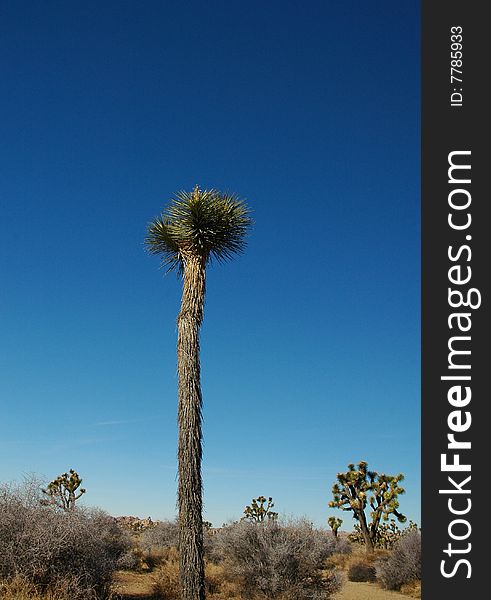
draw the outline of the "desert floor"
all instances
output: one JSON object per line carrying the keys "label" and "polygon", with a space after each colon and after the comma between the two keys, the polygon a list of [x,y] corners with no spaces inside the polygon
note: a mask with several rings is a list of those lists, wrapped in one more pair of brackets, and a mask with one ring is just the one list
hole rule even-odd
{"label": "desert floor", "polygon": [[375,584],[367,583],[362,583],[346,581],[341,591],[333,597],[333,600],[402,600],[411,597],[401,593],[385,590],[382,589]]}
{"label": "desert floor", "polygon": [[[334,596],[332,600],[403,600],[411,597],[401,593],[384,590],[374,584],[366,583],[359,583],[346,581],[341,592]],[[150,574],[140,574],[128,572],[119,572],[117,578],[117,590],[120,595],[121,600],[152,600],[152,579]]]}

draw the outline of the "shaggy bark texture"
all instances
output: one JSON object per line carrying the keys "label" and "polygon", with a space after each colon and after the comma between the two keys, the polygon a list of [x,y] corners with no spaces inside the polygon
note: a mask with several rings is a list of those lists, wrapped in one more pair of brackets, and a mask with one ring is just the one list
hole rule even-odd
{"label": "shaggy bark texture", "polygon": [[202,448],[202,400],[200,380],[199,331],[203,319],[205,288],[205,262],[203,258],[189,256],[184,259],[182,303],[177,322],[178,328],[178,423],[179,427],[178,442],[178,478],[179,541],[181,600],[205,600],[203,548],[202,501],[202,479],[201,470]]}
{"label": "shaggy bark texture", "polygon": [[366,550],[369,554],[374,552],[374,542],[372,538],[372,535],[369,529],[365,515],[364,511],[357,511],[358,518],[363,537],[365,542]]}

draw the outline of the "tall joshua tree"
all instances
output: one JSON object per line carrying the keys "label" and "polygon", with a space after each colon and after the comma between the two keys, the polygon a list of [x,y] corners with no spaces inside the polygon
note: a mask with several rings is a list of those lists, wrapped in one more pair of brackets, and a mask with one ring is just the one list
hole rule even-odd
{"label": "tall joshua tree", "polygon": [[236,195],[223,193],[215,190],[200,190],[197,185],[192,192],[178,192],[161,215],[149,223],[146,240],[149,253],[162,256],[162,265],[169,271],[176,270],[183,281],[181,306],[177,321],[178,334],[177,351],[178,375],[178,493],[180,576],[181,600],[203,600],[205,596],[204,579],[201,461],[202,457],[202,399],[200,379],[200,354],[199,333],[204,311],[206,266],[214,260],[222,262],[243,251],[247,232],[251,224],[249,209]]}

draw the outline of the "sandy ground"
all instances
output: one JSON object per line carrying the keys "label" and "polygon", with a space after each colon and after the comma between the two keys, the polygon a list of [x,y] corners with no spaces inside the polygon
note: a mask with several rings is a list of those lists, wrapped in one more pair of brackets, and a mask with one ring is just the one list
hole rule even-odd
{"label": "sandy ground", "polygon": [[[375,584],[345,581],[342,589],[337,595],[333,596],[333,600],[406,600],[411,597],[397,592],[388,591],[381,589]],[[117,583],[116,590],[120,595],[120,600],[151,600],[152,596],[152,578],[147,574],[140,574],[129,572],[118,572],[116,579]]]}
{"label": "sandy ground", "polygon": [[115,579],[115,590],[120,596],[121,600],[128,600],[132,599],[145,600],[152,598],[152,578],[147,574],[142,574],[131,572],[117,572]]}
{"label": "sandy ground", "polygon": [[333,600],[403,600],[411,597],[400,593],[381,589],[377,585],[368,583],[362,583],[346,581],[341,591],[333,597]]}

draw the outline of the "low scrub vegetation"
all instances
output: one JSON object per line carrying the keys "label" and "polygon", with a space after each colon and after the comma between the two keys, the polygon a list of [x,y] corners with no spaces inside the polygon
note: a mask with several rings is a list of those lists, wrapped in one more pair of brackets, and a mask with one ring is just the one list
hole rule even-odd
{"label": "low scrub vegetation", "polygon": [[245,599],[266,598],[276,598],[305,600],[315,598],[319,600],[327,599],[340,588],[341,582],[339,574],[334,570],[330,571],[326,569],[326,561],[336,550],[336,540],[331,534],[314,529],[309,522],[301,520],[284,523],[273,521],[258,523],[243,521],[226,527],[213,537],[210,559],[214,563],[223,567],[227,579],[238,586],[240,595]]}
{"label": "low scrub vegetation", "polygon": [[[163,600],[179,600],[178,526],[176,522],[122,517],[116,519],[99,510],[72,506],[68,509],[45,501],[40,481],[31,478],[19,486],[0,485],[0,600],[106,600],[110,598],[153,597]],[[331,531],[317,529],[305,519],[288,521],[268,516],[262,519],[246,518],[217,529],[205,526],[205,567],[207,600],[329,600],[341,587],[343,580],[375,583],[389,590],[397,590],[416,598],[420,596],[421,556],[420,532],[415,525],[402,531],[393,527],[389,531],[394,538],[391,548],[366,553],[365,545],[353,540],[353,536],[338,531],[338,523],[330,522]]]}
{"label": "low scrub vegetation", "polygon": [[[205,581],[206,596],[208,600],[242,600],[241,591],[242,586],[237,582],[227,576],[225,565],[221,565],[205,560]],[[160,600],[179,600],[179,563],[178,554],[175,550],[168,553],[167,557],[157,569],[150,575],[153,582],[153,594]]]}
{"label": "low scrub vegetation", "polygon": [[142,534],[140,538],[140,545],[142,549],[146,551],[167,549],[166,548],[178,548],[178,537],[179,533],[177,521],[159,521],[150,528],[146,529]]}
{"label": "low scrub vegetation", "polygon": [[0,486],[0,578],[3,587],[2,596],[7,599],[12,589],[22,588],[25,592],[16,591],[16,597],[32,595],[36,591],[51,594],[52,598],[62,598],[67,589],[71,600],[86,599],[101,599],[108,596],[113,573],[120,557],[131,545],[130,539],[109,515],[99,510],[78,509],[66,512],[50,506],[43,506],[40,500],[40,483],[31,479],[20,486]]}
{"label": "low scrub vegetation", "polygon": [[177,551],[174,549],[168,553],[166,558],[162,562],[153,575],[153,590],[156,596],[162,600],[177,600],[179,597],[179,559]]}
{"label": "low scrub vegetation", "polygon": [[401,590],[402,586],[413,584],[421,579],[421,536],[418,530],[412,529],[400,538],[396,543],[392,551],[385,560],[379,562],[377,570],[377,576],[378,580],[384,588],[391,590]]}
{"label": "low scrub vegetation", "polygon": [[[214,535],[208,535],[206,541],[206,596],[213,600],[258,600],[272,598],[280,600],[326,600],[341,587],[341,575],[327,564],[327,559],[339,551],[346,553],[350,551],[350,545],[325,531],[317,530],[304,520],[285,523],[274,520],[257,521],[243,520],[224,527]],[[152,569],[153,590],[156,596],[164,600],[177,600],[179,592],[179,577],[178,556],[173,535],[174,523],[161,523],[141,536],[141,547],[147,561],[149,553],[159,557]]]}
{"label": "low scrub vegetation", "polygon": [[348,572],[348,577],[349,581],[356,582],[376,582],[376,568],[372,565],[365,562],[356,562],[349,567]]}

